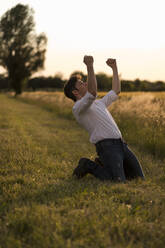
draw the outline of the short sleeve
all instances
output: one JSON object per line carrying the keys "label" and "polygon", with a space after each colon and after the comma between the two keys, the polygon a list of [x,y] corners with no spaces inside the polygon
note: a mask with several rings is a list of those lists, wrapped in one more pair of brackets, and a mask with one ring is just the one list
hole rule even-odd
{"label": "short sleeve", "polygon": [[86,109],[90,107],[90,106],[96,98],[96,97],[92,95],[92,94],[87,91],[87,92],[84,97],[83,96],[80,100],[76,101],[75,105],[73,107],[73,113],[77,114],[81,114],[80,113],[85,111]]}
{"label": "short sleeve", "polygon": [[105,105],[107,107],[110,105],[112,105],[110,104],[118,99],[118,96],[114,90],[112,90],[108,92],[104,97],[99,100],[102,101]]}

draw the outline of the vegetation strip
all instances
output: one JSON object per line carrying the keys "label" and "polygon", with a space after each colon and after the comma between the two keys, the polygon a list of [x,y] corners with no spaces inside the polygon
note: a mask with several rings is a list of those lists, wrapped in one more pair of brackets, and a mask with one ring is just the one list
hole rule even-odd
{"label": "vegetation strip", "polygon": [[[56,114],[56,111],[48,111],[44,108],[34,104],[28,104],[1,94],[0,99],[1,103],[0,114],[0,135],[1,139],[0,148],[0,246],[4,248],[13,247],[94,247],[149,247],[153,248],[164,247],[165,239],[164,235],[165,229],[165,178],[164,161],[144,151],[137,150],[135,144],[133,147],[143,165],[146,176],[146,181],[132,181],[125,184],[117,184],[109,182],[101,182],[90,176],[78,181],[71,177],[73,169],[76,165],[79,158],[85,156],[94,158],[95,152],[88,142],[88,135],[71,119],[63,118]],[[120,121],[120,111],[114,116]],[[134,138],[137,142],[141,137],[134,134]],[[127,124],[123,128],[127,134]]]}

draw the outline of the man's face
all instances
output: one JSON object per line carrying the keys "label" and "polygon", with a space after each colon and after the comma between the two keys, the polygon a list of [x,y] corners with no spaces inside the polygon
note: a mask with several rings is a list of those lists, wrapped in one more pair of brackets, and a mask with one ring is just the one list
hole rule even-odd
{"label": "man's face", "polygon": [[75,86],[80,96],[82,97],[86,94],[87,90],[87,82],[84,82],[79,79],[76,83],[76,85]]}

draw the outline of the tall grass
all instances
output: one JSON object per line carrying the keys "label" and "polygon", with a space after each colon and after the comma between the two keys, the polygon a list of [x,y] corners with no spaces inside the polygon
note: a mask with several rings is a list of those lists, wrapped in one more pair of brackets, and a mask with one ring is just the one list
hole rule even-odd
{"label": "tall grass", "polygon": [[[165,157],[165,92],[158,93],[134,92],[125,93],[125,92],[120,95],[118,100],[112,104],[109,109],[114,117],[122,132],[124,139],[130,143],[137,146],[141,149],[150,152],[154,156],[161,158]],[[72,101],[66,98],[62,92],[36,92],[32,93],[24,93],[21,97],[22,100],[36,103],[43,107],[56,112],[59,116],[70,119],[74,119],[72,113],[71,109],[73,105]],[[106,93],[99,93],[97,97],[102,97]]]}
{"label": "tall grass", "polygon": [[112,111],[117,121],[123,132],[125,138],[131,143],[138,146],[139,148],[150,152],[150,153],[158,158],[165,158],[165,93],[148,93],[128,94],[124,93],[120,98],[119,101],[114,103],[112,106]]}

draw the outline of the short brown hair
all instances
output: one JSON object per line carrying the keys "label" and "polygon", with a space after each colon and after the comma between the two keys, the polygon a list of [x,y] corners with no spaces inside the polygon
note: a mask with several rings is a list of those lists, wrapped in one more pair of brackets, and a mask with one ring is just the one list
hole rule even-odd
{"label": "short brown hair", "polygon": [[76,86],[76,83],[80,77],[77,75],[73,75],[66,83],[64,86],[64,93],[66,96],[74,101],[75,101],[77,100],[75,96],[72,92],[72,91],[76,89],[75,84]]}

